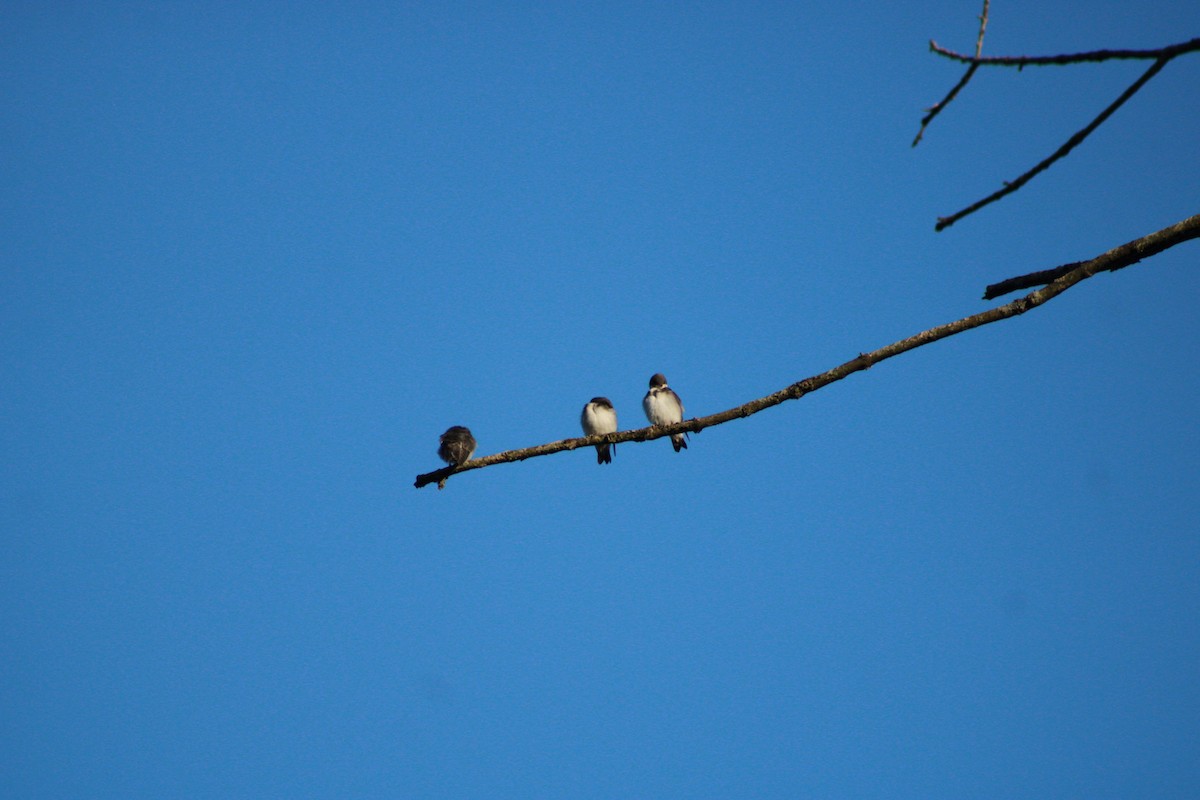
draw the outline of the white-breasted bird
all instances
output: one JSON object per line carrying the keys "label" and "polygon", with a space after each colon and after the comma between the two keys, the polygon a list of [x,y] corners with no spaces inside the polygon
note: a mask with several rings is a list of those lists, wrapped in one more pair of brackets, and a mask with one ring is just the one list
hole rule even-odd
{"label": "white-breasted bird", "polygon": [[[617,431],[617,418],[615,410],[610,400],[605,397],[595,397],[585,405],[581,414],[581,425],[585,435],[589,436],[599,434],[613,433]],[[596,445],[598,464],[604,464],[611,463],[611,455],[615,448],[615,444],[611,445],[606,443]]]}
{"label": "white-breasted bird", "polygon": [[[657,426],[668,425],[682,421],[684,410],[680,398],[668,385],[665,376],[659,372],[651,377],[648,391],[643,400],[643,407],[646,415],[651,424]],[[687,448],[686,432],[672,435],[671,442],[676,452]]]}

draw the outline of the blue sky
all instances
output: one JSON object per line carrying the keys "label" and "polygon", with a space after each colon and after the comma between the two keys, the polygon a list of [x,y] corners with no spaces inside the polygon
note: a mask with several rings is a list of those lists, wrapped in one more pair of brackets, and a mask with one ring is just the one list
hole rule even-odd
{"label": "blue sky", "polygon": [[[1200,58],[1176,60],[1075,153],[1014,195],[940,234],[933,223],[1020,174],[1090,120],[1148,66],[1131,62],[1017,72],[984,70],[912,150],[921,110],[942,96],[962,70],[927,53],[927,40],[969,51],[978,3],[528,4],[8,4],[2,4],[0,159],[0,571],[0,785],[18,797],[881,797],[1195,797],[1200,790],[1200,536],[1196,243],[1084,283],[1035,312],[925,347],[753,418],[705,430],[678,456],[665,441],[620,446],[610,467],[586,450],[474,471],[417,492],[413,477],[437,467],[437,435],[454,423],[473,429],[481,455],[577,435],[579,410],[595,394],[612,397],[623,428],[643,426],[640,401],[651,373],[665,372],[692,416],[726,409],[931,326],[982,310],[985,284],[1093,255],[1197,213]],[[984,52],[1008,54],[1161,46],[1198,35],[1200,8],[1191,3],[994,3]]]}

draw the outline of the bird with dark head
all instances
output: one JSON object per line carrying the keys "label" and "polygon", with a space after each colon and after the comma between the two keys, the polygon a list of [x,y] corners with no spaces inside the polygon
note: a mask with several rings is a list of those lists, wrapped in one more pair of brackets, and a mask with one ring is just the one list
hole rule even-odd
{"label": "bird with dark head", "polygon": [[441,435],[438,451],[439,457],[448,464],[455,467],[460,466],[469,460],[475,451],[477,444],[475,439],[468,428],[456,425],[451,427]]}
{"label": "bird with dark head", "polygon": [[[617,431],[617,418],[615,410],[610,400],[605,397],[595,397],[584,406],[581,416],[581,425],[585,435],[589,436],[599,434],[613,433]],[[612,453],[615,449],[615,444],[603,443],[596,446],[598,464],[604,464],[611,463]]]}
{"label": "bird with dark head", "polygon": [[[665,376],[661,373],[656,373],[650,378],[649,389],[643,400],[643,407],[648,420],[655,426],[663,426],[682,422],[684,410],[680,398],[668,385]],[[670,437],[675,453],[687,448],[686,432],[674,434]]]}

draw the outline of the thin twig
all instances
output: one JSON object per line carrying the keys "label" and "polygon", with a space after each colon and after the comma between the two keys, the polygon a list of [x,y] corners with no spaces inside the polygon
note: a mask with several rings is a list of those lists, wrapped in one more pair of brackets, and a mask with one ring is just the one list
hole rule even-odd
{"label": "thin twig", "polygon": [[[1080,282],[1102,271],[1121,268],[1194,236],[1200,228],[1200,214],[1170,227],[1133,241],[1079,264],[1044,287],[1006,304],[962,319],[935,327],[871,352],[862,354],[828,371],[802,380],[772,394],[715,414],[661,427],[651,427],[609,434],[567,439],[526,448],[506,451],[469,461],[458,467],[448,467],[417,476],[414,486],[420,488],[430,483],[443,482],[454,474],[598,444],[653,440],[681,432],[699,432],[705,428],[753,415],[765,409],[803,396],[902,353],[980,326],[1019,315],[1046,302]],[[1128,261],[1131,252],[1137,256]]]}
{"label": "thin twig", "polygon": [[1072,54],[1063,54],[1051,56],[998,56],[982,57],[977,49],[974,57],[949,50],[938,45],[934,41],[930,40],[930,50],[942,56],[963,63],[985,66],[1006,66],[1020,69],[1026,66],[1061,65],[1121,59],[1171,59],[1179,55],[1200,50],[1200,37],[1188,41],[1155,49],[1143,50],[1101,50]]}
{"label": "thin twig", "polygon": [[934,229],[940,232],[962,218],[1014,192],[1038,174],[1066,155],[1079,144],[1162,69],[1170,59],[1166,57],[1161,57],[1111,104],[1084,128],[1077,132],[1051,155],[1011,182],[1006,182],[1001,189],[961,210],[945,217],[939,217]]}
{"label": "thin twig", "polygon": [[[980,27],[977,39],[975,53],[975,62],[971,64],[957,83],[942,100],[930,107],[921,122],[920,128],[911,146],[915,147],[922,140],[925,130],[935,117],[955,98],[958,93],[969,81],[978,67],[978,60],[981,56],[982,46],[988,18],[989,0],[984,0],[983,7],[980,17]],[[935,43],[930,41],[931,48],[936,47]]]}
{"label": "thin twig", "polygon": [[[1115,271],[1136,263],[1184,241],[1200,238],[1200,213],[1165,229],[1111,250],[1096,260],[1104,259],[1104,266],[1097,267],[1095,271]],[[1082,262],[1074,262],[1051,269],[1010,278],[988,286],[982,299],[989,300],[1016,291],[1049,284],[1080,267]]]}

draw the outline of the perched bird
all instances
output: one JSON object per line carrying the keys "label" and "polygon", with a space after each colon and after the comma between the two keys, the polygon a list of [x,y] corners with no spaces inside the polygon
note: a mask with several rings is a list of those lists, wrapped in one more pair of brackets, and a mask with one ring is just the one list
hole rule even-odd
{"label": "perched bird", "polygon": [[456,425],[451,427],[441,435],[438,453],[439,457],[451,466],[460,466],[470,459],[477,446],[475,439],[468,428]]}
{"label": "perched bird", "polygon": [[[614,407],[609,399],[605,397],[595,397],[584,406],[581,416],[581,425],[585,435],[589,435],[613,433],[617,431],[617,418]],[[604,464],[611,463],[610,444],[603,443],[596,446],[598,464]],[[615,444],[611,446],[615,450]]]}
{"label": "perched bird", "polygon": [[[651,424],[657,426],[668,425],[682,421],[684,412],[682,403],[679,397],[668,385],[665,376],[657,372],[650,379],[648,392],[643,399],[643,407],[646,415]],[[672,435],[671,440],[675,453],[687,448],[686,432]]]}

